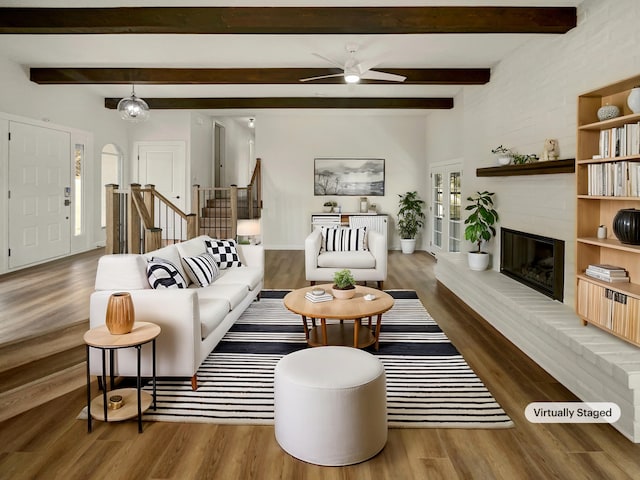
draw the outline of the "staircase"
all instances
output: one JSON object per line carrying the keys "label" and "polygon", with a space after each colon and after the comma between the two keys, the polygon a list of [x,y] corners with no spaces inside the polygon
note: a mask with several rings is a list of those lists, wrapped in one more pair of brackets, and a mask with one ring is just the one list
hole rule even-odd
{"label": "staircase", "polygon": [[184,213],[158,192],[153,185],[141,186],[133,183],[130,189],[119,189],[117,185],[106,185],[107,217],[106,253],[142,253],[205,234],[218,239],[236,238],[238,220],[247,219],[259,219],[262,206],[261,171],[261,160],[257,159],[250,183],[247,187],[232,186],[223,188],[202,187],[193,185],[191,195],[191,214]]}

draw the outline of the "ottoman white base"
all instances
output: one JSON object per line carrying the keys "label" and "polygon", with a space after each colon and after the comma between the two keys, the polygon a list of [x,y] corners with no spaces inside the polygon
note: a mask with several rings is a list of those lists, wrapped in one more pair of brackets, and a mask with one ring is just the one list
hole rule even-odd
{"label": "ottoman white base", "polygon": [[303,461],[319,465],[330,466],[348,465],[361,462],[374,456],[384,448],[387,440],[386,383],[384,368],[378,359],[367,352],[350,347],[328,346],[301,350],[283,357],[278,363],[275,369],[274,399],[275,431],[276,440],[285,451]]}

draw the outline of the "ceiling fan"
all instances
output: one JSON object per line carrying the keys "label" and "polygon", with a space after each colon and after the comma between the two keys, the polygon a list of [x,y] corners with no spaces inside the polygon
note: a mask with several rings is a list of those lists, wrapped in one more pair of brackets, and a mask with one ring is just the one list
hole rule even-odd
{"label": "ceiling fan", "polygon": [[349,55],[344,65],[317,53],[312,54],[322,59],[343,70],[342,73],[333,74],[300,79],[301,83],[320,79],[344,76],[345,82],[351,84],[358,83],[361,79],[368,80],[377,80],[397,82],[403,82],[407,77],[399,75],[373,70],[371,69],[379,64],[379,61],[360,62],[355,58],[355,54],[359,46],[350,44],[345,47]]}

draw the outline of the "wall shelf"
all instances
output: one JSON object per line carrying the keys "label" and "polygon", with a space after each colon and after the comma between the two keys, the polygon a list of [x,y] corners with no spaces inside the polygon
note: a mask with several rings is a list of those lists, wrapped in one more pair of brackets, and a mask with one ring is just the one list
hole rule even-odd
{"label": "wall shelf", "polygon": [[518,165],[513,165],[479,168],[476,171],[476,176],[481,177],[508,176],[533,175],[571,173],[575,173],[575,159],[562,159],[564,160],[544,161],[540,161],[533,163]]}

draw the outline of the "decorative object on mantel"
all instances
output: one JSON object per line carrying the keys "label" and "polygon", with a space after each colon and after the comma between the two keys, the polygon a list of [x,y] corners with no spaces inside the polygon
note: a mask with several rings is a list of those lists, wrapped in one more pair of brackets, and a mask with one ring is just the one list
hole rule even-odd
{"label": "decorative object on mantel", "polygon": [[497,163],[500,165],[507,165],[511,163],[512,157],[512,150],[508,149],[502,145],[500,145],[490,152],[496,155]]}
{"label": "decorative object on mantel", "polygon": [[419,199],[416,190],[403,195],[399,194],[398,229],[400,238],[402,253],[407,254],[411,254],[415,251],[416,237],[418,232],[422,227],[425,216],[423,210],[425,203],[423,200]]}
{"label": "decorative object on mantel", "polygon": [[521,154],[514,152],[512,154],[513,163],[516,165],[522,165],[524,164],[537,162],[539,159],[537,155],[535,154]]}
{"label": "decorative object on mantel", "polygon": [[477,192],[475,196],[471,196],[466,199],[472,203],[464,209],[471,212],[469,216],[465,221],[465,239],[478,245],[477,251],[470,251],[468,254],[468,263],[471,270],[481,271],[486,270],[489,264],[490,254],[481,251],[482,241],[486,242],[496,235],[496,231],[493,225],[499,218],[497,211],[493,207],[493,197],[495,193],[486,191],[482,192]]}
{"label": "decorative object on mantel", "polygon": [[629,95],[627,99],[627,104],[633,113],[640,113],[640,85],[632,88]]}
{"label": "decorative object on mantel", "polygon": [[350,299],[354,297],[356,291],[355,286],[356,282],[350,270],[348,269],[344,269],[336,272],[334,275],[334,283],[332,287],[332,293],[334,298],[342,300],[343,299]]}
{"label": "decorative object on mantel", "polygon": [[612,224],[614,233],[619,240],[625,244],[640,245],[640,210],[633,208],[619,210],[615,216]]}
{"label": "decorative object on mantel", "polygon": [[360,213],[367,213],[368,211],[369,206],[368,205],[368,201],[367,197],[360,197]]}
{"label": "decorative object on mantel", "polygon": [[544,143],[543,151],[541,160],[544,161],[554,160],[558,160],[559,156],[559,148],[557,139],[546,139]]}
{"label": "decorative object on mantel", "polygon": [[113,335],[117,335],[130,333],[133,327],[135,320],[135,314],[133,302],[129,292],[114,292],[109,298],[107,305],[105,323],[109,332]]}

